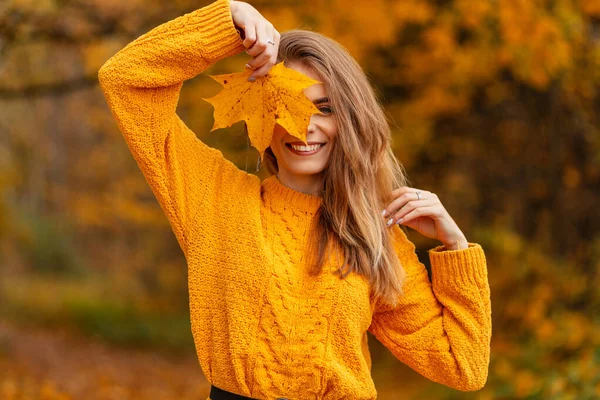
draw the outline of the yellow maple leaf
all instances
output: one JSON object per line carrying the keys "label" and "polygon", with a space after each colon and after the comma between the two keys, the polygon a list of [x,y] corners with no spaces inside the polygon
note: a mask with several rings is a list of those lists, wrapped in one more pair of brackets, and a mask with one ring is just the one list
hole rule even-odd
{"label": "yellow maple leaf", "polygon": [[246,68],[244,72],[211,76],[214,80],[223,85],[223,90],[213,97],[202,99],[214,105],[214,124],[211,130],[228,127],[239,121],[245,120],[248,130],[248,134],[251,144],[259,151],[261,160],[265,150],[270,144],[275,124],[281,125],[289,134],[298,138],[306,143],[306,133],[312,114],[320,112],[304,93],[304,89],[312,85],[320,82],[286,66],[281,62],[271,68],[267,74],[257,78],[255,82],[246,81],[254,70]]}

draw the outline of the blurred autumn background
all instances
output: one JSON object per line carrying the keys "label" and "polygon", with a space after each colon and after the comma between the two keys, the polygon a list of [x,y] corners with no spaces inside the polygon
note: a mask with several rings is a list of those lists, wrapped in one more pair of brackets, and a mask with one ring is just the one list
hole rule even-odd
{"label": "blurred autumn background", "polygon": [[[487,387],[475,393],[462,393],[431,382],[401,364],[371,336],[374,378],[381,399],[600,399],[600,0],[462,0],[276,1],[258,0],[251,3],[281,31],[299,27],[323,32],[345,45],[360,62],[376,88],[392,122],[395,153],[406,168],[414,186],[435,192],[471,242],[481,243],[487,254],[493,309],[492,359]],[[166,219],[134,161],[108,109],[97,83],[97,69],[127,43],[163,22],[205,5],[207,1],[177,0],[1,0],[0,9],[0,399],[206,399],[208,387],[197,362],[190,331],[185,260]],[[185,83],[177,112],[203,141],[219,149],[242,169],[256,173],[257,152],[249,146],[241,124],[211,133],[213,107],[200,99],[217,93],[220,87],[203,74]],[[219,63],[207,73],[240,72],[249,56],[242,54]],[[429,264],[427,249],[439,244],[410,231],[423,263]]]}

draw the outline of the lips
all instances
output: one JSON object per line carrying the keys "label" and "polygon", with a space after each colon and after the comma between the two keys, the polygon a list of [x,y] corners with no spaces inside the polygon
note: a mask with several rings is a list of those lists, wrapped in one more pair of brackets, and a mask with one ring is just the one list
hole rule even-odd
{"label": "lips", "polygon": [[[302,142],[292,142],[290,143],[286,143],[285,146],[294,154],[303,156],[312,155],[318,153],[326,144],[327,143],[317,142],[309,142],[306,144]],[[305,151],[293,149],[292,144],[300,146],[306,146],[308,143],[308,146],[319,145],[316,149]]]}

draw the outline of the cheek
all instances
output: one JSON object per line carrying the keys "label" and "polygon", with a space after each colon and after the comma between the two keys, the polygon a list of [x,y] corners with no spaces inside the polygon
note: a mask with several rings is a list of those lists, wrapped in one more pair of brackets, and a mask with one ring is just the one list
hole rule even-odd
{"label": "cheek", "polygon": [[323,126],[323,130],[326,135],[329,139],[330,141],[335,142],[337,137],[338,131],[335,121],[331,120],[327,124]]}
{"label": "cheek", "polygon": [[326,133],[329,139],[331,146],[328,152],[327,157],[329,160],[330,158],[334,148],[339,145],[338,142],[338,131],[335,122],[332,121]]}

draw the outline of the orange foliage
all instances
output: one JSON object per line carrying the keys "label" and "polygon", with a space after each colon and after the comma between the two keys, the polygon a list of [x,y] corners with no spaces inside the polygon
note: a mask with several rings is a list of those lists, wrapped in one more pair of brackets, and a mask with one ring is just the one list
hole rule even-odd
{"label": "orange foliage", "polygon": [[[341,42],[355,55],[376,87],[392,123],[394,150],[417,187],[436,192],[468,238],[483,245],[489,260],[494,326],[489,383],[483,390],[469,398],[600,398],[600,294],[600,219],[598,213],[600,178],[600,123],[597,110],[600,99],[600,43],[597,37],[600,2],[596,0],[410,0],[332,1],[310,0],[303,2],[260,2],[254,5],[281,31],[294,28],[312,28]],[[2,283],[8,273],[25,275],[18,285],[1,285],[0,310],[43,309],[45,313],[35,313],[43,322],[69,314],[64,308],[78,301],[95,304],[101,297],[125,293],[136,307],[187,311],[185,261],[158,205],[130,155],[96,85],[96,70],[116,51],[153,26],[201,6],[197,1],[101,0],[71,2],[44,0],[11,0],[0,7],[0,245]],[[204,142],[218,148],[241,168],[253,172],[257,156],[241,129],[209,134],[212,123],[210,106],[199,99],[213,95],[218,86],[202,76],[184,85],[177,112]],[[101,296],[87,289],[78,292],[34,283],[34,271],[54,271],[47,279],[76,270],[80,263],[84,269],[101,271],[107,282]],[[0,377],[0,397],[15,397],[15,391],[61,397],[64,392],[22,365],[18,376]],[[237,72],[249,57],[243,55],[218,62],[209,74]],[[429,398],[457,398],[455,393],[423,380],[415,393],[436,393]],[[384,394],[402,390],[402,378],[385,381]],[[47,229],[45,216],[56,216],[74,231],[68,234],[60,222]],[[0,358],[0,374],[17,363]],[[374,374],[397,366],[373,364]],[[418,247],[431,246],[415,236]]]}

